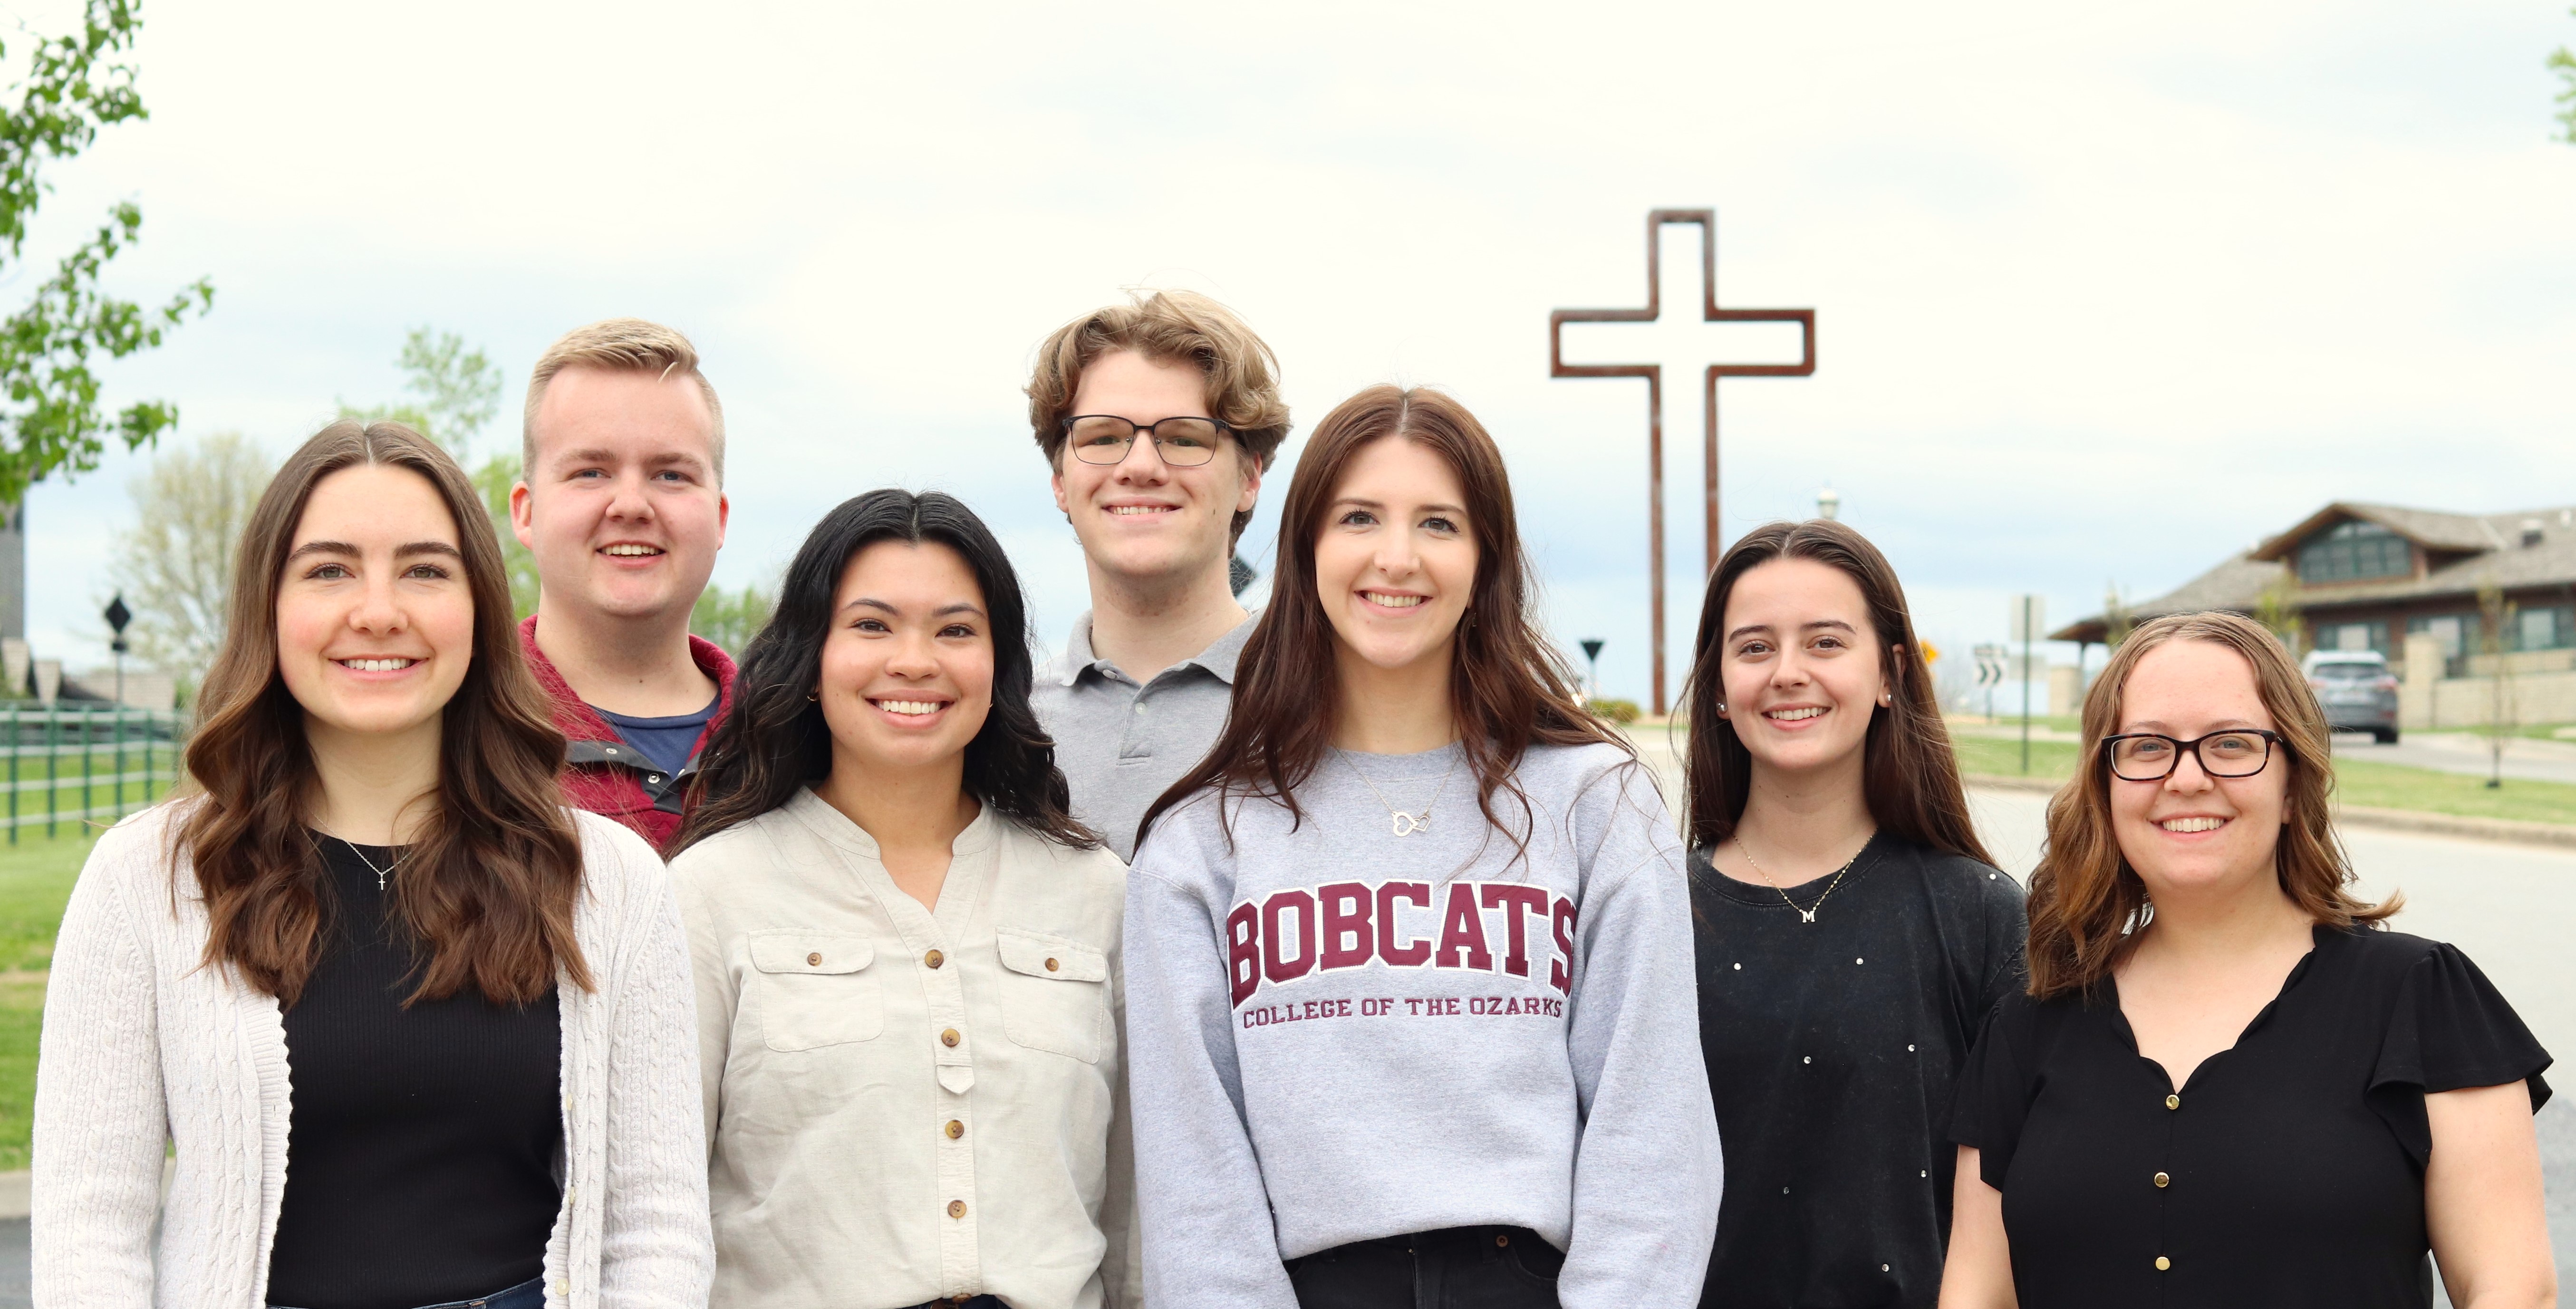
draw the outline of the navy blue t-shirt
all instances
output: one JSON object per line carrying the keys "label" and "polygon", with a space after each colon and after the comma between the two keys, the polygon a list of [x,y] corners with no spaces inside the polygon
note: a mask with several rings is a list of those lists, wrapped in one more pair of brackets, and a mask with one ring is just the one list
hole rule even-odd
{"label": "navy blue t-shirt", "polygon": [[626,741],[667,774],[676,774],[686,766],[706,725],[716,712],[722,698],[721,693],[702,709],[690,714],[662,717],[634,717],[592,707]]}

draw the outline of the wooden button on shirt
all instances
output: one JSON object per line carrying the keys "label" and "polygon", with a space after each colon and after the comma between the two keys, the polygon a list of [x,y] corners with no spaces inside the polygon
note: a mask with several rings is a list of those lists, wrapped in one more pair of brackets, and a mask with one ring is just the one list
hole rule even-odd
{"label": "wooden button on shirt", "polygon": [[989,1294],[1021,1309],[1132,1308],[1142,1295],[1126,1264],[1135,1203],[1124,1128],[1117,968],[1127,871],[1111,853],[1063,848],[985,810],[959,835],[934,909],[896,888],[867,833],[808,791],[776,810],[695,845],[671,864],[696,969],[717,1271],[711,1302],[733,1309],[807,1309],[824,1304],[915,1305]]}
{"label": "wooden button on shirt", "polygon": [[2395,1306],[2430,1309],[2423,1171],[2431,1149],[2425,1094],[2527,1081],[2535,1110],[2548,1099],[2547,1054],[2485,977],[2455,948],[2402,933],[2317,927],[2314,947],[2230,1049],[2209,1057],[2176,1089],[2158,1064],[2142,1057],[2108,980],[2091,1001],[2072,994],[2037,1003],[2015,992],[1992,1015],[1960,1080],[1952,1138],[1979,1151],[1983,1179],[2000,1190],[2020,1303],[2027,1309],[2146,1309],[2150,1306]]}

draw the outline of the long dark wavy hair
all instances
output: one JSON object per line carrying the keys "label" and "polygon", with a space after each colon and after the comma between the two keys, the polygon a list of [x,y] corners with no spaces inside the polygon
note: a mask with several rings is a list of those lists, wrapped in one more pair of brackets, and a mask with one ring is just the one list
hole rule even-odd
{"label": "long dark wavy hair", "polygon": [[1054,746],[1029,704],[1034,674],[1023,591],[1006,554],[978,516],[954,496],[889,488],[863,494],[838,505],[813,529],[787,571],[774,615],[746,649],[734,686],[735,705],[704,752],[692,811],[673,847],[673,856],[706,836],[774,810],[832,771],[832,739],[816,693],[838,588],[848,562],[866,547],[884,541],[941,545],[957,553],[975,577],[990,615],[994,668],[991,710],[964,752],[964,791],[998,813],[1049,839],[1078,848],[1097,848],[1100,838],[1071,817],[1069,785],[1054,761]]}
{"label": "long dark wavy hair", "polygon": [[1300,455],[1284,505],[1272,594],[1240,656],[1229,718],[1210,753],[1152,804],[1139,826],[1138,845],[1160,815],[1202,789],[1272,799],[1302,821],[1294,791],[1322,764],[1341,701],[1333,628],[1316,587],[1315,550],[1344,473],[1362,449],[1381,439],[1406,439],[1439,457],[1459,480],[1478,555],[1475,582],[1452,647],[1451,705],[1465,756],[1477,779],[1479,807],[1491,827],[1512,833],[1495,809],[1497,791],[1519,800],[1524,834],[1530,809],[1511,774],[1531,745],[1626,744],[1582,707],[1563,656],[1539,636],[1531,611],[1533,597],[1503,457],[1491,436],[1460,402],[1438,391],[1381,385],[1349,397],[1320,423]]}
{"label": "long dark wavy hair", "polygon": [[1929,671],[1895,572],[1882,553],[1860,533],[1836,521],[1817,519],[1766,524],[1749,532],[1728,549],[1709,581],[1683,695],[1690,728],[1686,772],[1687,837],[1695,848],[1712,849],[1733,835],[1748,803],[1752,760],[1732,724],[1718,713],[1725,694],[1721,670],[1726,606],[1736,583],[1752,569],[1779,559],[1811,560],[1835,568],[1853,579],[1864,599],[1880,649],[1892,704],[1873,707],[1864,747],[1864,802],[1881,828],[1920,845],[1993,864],[1976,833]]}
{"label": "long dark wavy hair", "polygon": [[205,958],[292,1007],[311,974],[320,937],[337,908],[308,820],[317,780],[301,709],[279,671],[277,601],[288,556],[314,486],[337,471],[360,466],[399,468],[418,475],[434,490],[454,520],[473,612],[471,659],[461,684],[444,707],[434,813],[404,858],[405,874],[388,887],[394,913],[425,956],[409,1002],[450,997],[470,984],[495,1003],[530,1004],[564,973],[585,990],[593,985],[573,932],[574,903],[582,885],[581,842],[556,781],[566,744],[521,650],[501,548],[481,498],[450,454],[405,425],[344,420],[325,427],[290,456],[263,494],[240,541],[225,639],[199,695],[199,725],[184,752],[192,801],[172,839],[191,864],[210,918]]}

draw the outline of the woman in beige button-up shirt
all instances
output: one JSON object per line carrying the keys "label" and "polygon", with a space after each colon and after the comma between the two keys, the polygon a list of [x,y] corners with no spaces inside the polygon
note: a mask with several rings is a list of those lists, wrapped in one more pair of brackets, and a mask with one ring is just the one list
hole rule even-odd
{"label": "woman in beige button-up shirt", "polygon": [[705,794],[672,865],[696,968],[719,1309],[967,1305],[1067,1309],[1137,1304],[1117,967],[1125,867],[1066,814],[1066,785],[1027,705],[1031,674],[1020,589],[999,546],[966,506],[944,495],[882,490],[845,502],[818,526],[787,573],[776,617],[745,654],[733,714],[708,751]]}

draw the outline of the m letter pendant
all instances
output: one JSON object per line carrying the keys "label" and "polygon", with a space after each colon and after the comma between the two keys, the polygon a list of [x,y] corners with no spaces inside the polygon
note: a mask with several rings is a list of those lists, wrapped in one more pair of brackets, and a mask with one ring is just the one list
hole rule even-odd
{"label": "m letter pendant", "polygon": [[1812,924],[1816,921],[1814,908],[1799,910],[1803,923]]}
{"label": "m letter pendant", "polygon": [[1401,838],[1427,829],[1429,815],[1427,809],[1420,817],[1400,811],[1393,811],[1391,817],[1391,825],[1394,836]]}

